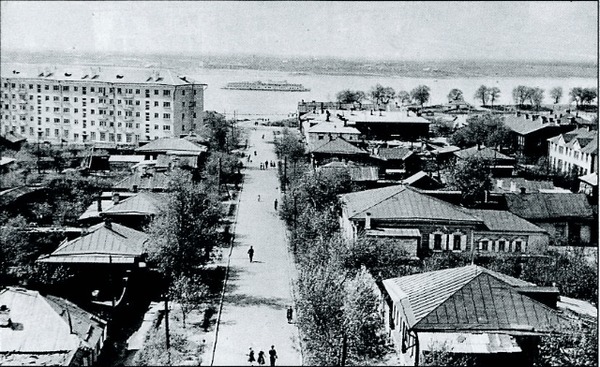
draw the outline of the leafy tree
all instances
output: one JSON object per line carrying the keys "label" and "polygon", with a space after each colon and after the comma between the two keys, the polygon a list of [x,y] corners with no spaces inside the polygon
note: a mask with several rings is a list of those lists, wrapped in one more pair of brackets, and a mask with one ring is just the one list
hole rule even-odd
{"label": "leafy tree", "polygon": [[421,109],[423,106],[428,100],[429,102],[430,94],[430,89],[428,86],[424,85],[420,85],[416,87],[411,91],[411,99],[421,105]]}
{"label": "leafy tree", "polygon": [[515,104],[519,106],[523,106],[525,102],[526,101],[530,99],[532,88],[526,86],[520,85],[516,87],[515,87],[512,92],[513,99],[515,102]]}
{"label": "leafy tree", "polygon": [[544,90],[538,87],[534,87],[536,88],[531,88],[529,91],[529,98],[531,102],[531,105],[535,107],[538,111],[543,101],[544,95]]}
{"label": "leafy tree", "polygon": [[403,105],[410,102],[411,98],[409,93],[403,90],[397,93],[396,97],[401,104]]}
{"label": "leafy tree", "polygon": [[380,84],[376,84],[370,91],[370,96],[373,102],[374,102],[378,105],[382,104],[387,105],[391,100],[395,98],[396,93],[392,87],[384,87]]}
{"label": "leafy tree", "polygon": [[481,198],[487,190],[492,189],[490,167],[491,162],[485,159],[474,157],[459,161],[452,170],[451,180],[452,184],[461,191],[462,201],[465,206],[473,206],[477,200]]}
{"label": "leafy tree", "polygon": [[488,89],[489,97],[491,104],[492,108],[494,104],[494,103],[499,97],[501,92],[499,88],[497,87],[492,87]]}
{"label": "leafy tree", "polygon": [[450,349],[445,343],[441,345],[434,345],[426,346],[430,349],[423,355],[423,360],[422,362],[423,366],[477,366],[475,357],[452,353]]}
{"label": "leafy tree", "polygon": [[474,145],[484,145],[492,147],[502,146],[506,147],[511,145],[511,137],[510,132],[504,124],[502,117],[491,114],[486,114],[482,115],[476,115],[472,116],[467,119],[467,125],[457,131],[451,136],[450,141],[455,145],[462,147],[470,147]]}
{"label": "leafy tree", "polygon": [[191,275],[197,267],[205,264],[209,261],[212,249],[218,244],[218,235],[216,231],[223,214],[220,203],[214,192],[209,189],[206,185],[192,182],[190,173],[179,170],[175,170],[169,185],[170,189],[167,203],[149,226],[148,232],[151,239],[147,249],[150,261],[154,263],[165,277],[169,284],[180,275]]}
{"label": "leafy tree", "polygon": [[[170,341],[170,349],[166,350],[166,334],[164,328],[152,330],[142,348],[136,354],[132,363],[137,366],[175,366],[182,365],[186,358],[186,354],[189,354],[191,347],[190,342],[182,335],[171,330],[169,333]],[[192,351],[194,354],[199,355],[196,351]]]}
{"label": "leafy tree", "polygon": [[563,366],[598,366],[598,327],[596,322],[591,326],[573,327],[569,330],[560,330],[560,333],[553,334],[542,336],[538,348],[539,353],[534,365],[538,367]]}
{"label": "leafy tree", "polygon": [[563,91],[562,87],[555,87],[550,90],[550,97],[554,100],[554,104],[558,104],[563,95]]}
{"label": "leafy tree", "polygon": [[26,228],[27,224],[24,218],[18,215],[17,217],[8,219],[8,220],[4,225],[0,226],[0,249],[0,284],[3,284],[2,280],[8,279],[8,271],[10,267],[23,263],[27,258],[31,256],[32,251],[30,242],[28,236],[24,235],[24,229]]}
{"label": "leafy tree", "polygon": [[476,91],[474,97],[474,98],[478,99],[482,101],[482,105],[484,106],[486,105],[489,98],[489,89],[485,85],[481,85]]}
{"label": "leafy tree", "polygon": [[590,104],[597,98],[598,94],[598,92],[596,88],[585,88],[583,89],[582,98],[582,102],[585,104]]}
{"label": "leafy tree", "polygon": [[274,143],[275,145],[275,152],[280,159],[288,158],[287,159],[292,162],[296,162],[300,160],[304,157],[305,153],[305,145],[301,140],[301,136],[295,132],[287,128],[283,128],[279,138],[276,139]]}
{"label": "leafy tree", "polygon": [[431,136],[434,137],[443,137],[450,136],[454,131],[453,123],[451,122],[447,122],[440,119],[435,119],[433,123],[430,126]]}
{"label": "leafy tree", "polygon": [[223,152],[228,152],[236,148],[241,138],[241,130],[235,128],[235,122],[226,120],[225,116],[214,111],[204,111],[204,124],[200,131],[200,135],[208,141],[211,149]]}
{"label": "leafy tree", "polygon": [[230,183],[238,184],[241,180],[241,174],[239,171],[243,165],[235,155],[217,151],[210,154],[204,168],[204,179],[206,183],[215,187],[219,184]]}
{"label": "leafy tree", "polygon": [[196,276],[179,275],[173,282],[169,292],[170,298],[179,304],[182,312],[182,316],[183,328],[186,328],[186,316],[192,311],[199,308],[208,293],[208,287],[201,283],[200,279]]}
{"label": "leafy tree", "polygon": [[576,102],[576,106],[579,107],[583,102],[583,100],[584,88],[580,87],[575,87],[570,90],[569,95],[571,96],[571,100]]}
{"label": "leafy tree", "polygon": [[456,101],[463,101],[464,99],[463,93],[460,89],[454,88],[449,93],[447,97],[449,102]]}
{"label": "leafy tree", "polygon": [[349,89],[339,91],[336,96],[338,102],[346,104],[358,103],[362,108],[362,103],[366,98],[366,94],[362,91],[357,90],[353,91]]}

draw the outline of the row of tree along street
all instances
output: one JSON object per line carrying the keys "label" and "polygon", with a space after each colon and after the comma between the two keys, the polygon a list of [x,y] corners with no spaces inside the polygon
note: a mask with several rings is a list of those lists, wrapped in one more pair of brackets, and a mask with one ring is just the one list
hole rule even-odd
{"label": "row of tree along street", "polygon": [[[408,92],[403,90],[396,92],[392,87],[376,84],[368,93],[358,90],[343,90],[337,93],[336,97],[338,102],[346,104],[356,103],[360,105],[368,99],[378,106],[387,106],[391,101],[396,101],[403,105],[413,102],[421,107],[430,100],[430,88],[425,85],[420,85]],[[512,90],[512,97],[516,105],[522,109],[534,109],[539,110],[544,100],[544,89],[519,85]],[[570,101],[575,102],[577,109],[589,109],[594,101],[598,96],[598,89],[592,88],[573,87],[569,92]],[[497,87],[490,87],[482,85],[474,92],[474,98],[481,102],[482,106],[487,106],[489,102],[492,108],[501,95],[501,90]],[[464,91],[454,87],[447,96],[448,102],[464,102]],[[548,93],[554,104],[558,104],[563,96],[563,87],[554,87]]]}
{"label": "row of tree along street", "polygon": [[[276,150],[281,160],[294,169],[281,168],[280,179],[285,191],[279,213],[290,230],[290,246],[299,270],[298,285],[298,322],[304,345],[304,359],[310,365],[380,364],[390,351],[391,345],[384,331],[382,317],[378,310],[378,300],[375,291],[383,279],[446,268],[468,265],[473,261],[490,269],[543,286],[549,286],[556,282],[562,295],[578,298],[597,304],[597,270],[589,265],[581,253],[565,254],[550,252],[539,258],[532,258],[506,255],[490,258],[451,253],[435,255],[418,260],[409,258],[406,251],[397,242],[360,237],[355,243],[347,244],[340,233],[338,217],[341,204],[337,195],[358,190],[351,182],[349,173],[330,170],[313,171],[302,154],[303,145],[294,131],[284,130],[276,142]],[[570,360],[588,364],[596,358],[596,348],[589,345],[598,337],[594,328],[559,337],[543,337],[537,364],[541,366],[553,365],[559,360]],[[469,205],[474,195],[491,182],[489,173],[478,160],[468,160],[465,164],[454,168],[455,183],[463,192],[464,204]],[[454,360],[450,354],[441,351],[424,362],[431,365],[478,365],[476,360]],[[466,138],[478,140],[488,138],[489,134],[474,127]],[[485,120],[481,128],[500,129],[498,122]],[[563,343],[570,348],[553,348],[558,343]]]}

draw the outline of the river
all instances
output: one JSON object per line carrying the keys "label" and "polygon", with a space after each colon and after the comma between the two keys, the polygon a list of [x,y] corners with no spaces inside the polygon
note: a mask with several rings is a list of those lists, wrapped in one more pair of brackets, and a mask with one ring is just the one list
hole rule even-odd
{"label": "river", "polygon": [[[428,78],[367,76],[317,75],[313,74],[301,75],[286,72],[254,70],[206,69],[188,70],[188,74],[198,82],[209,84],[205,94],[205,109],[224,113],[229,117],[233,117],[234,111],[238,118],[253,118],[257,116],[266,116],[284,118],[296,111],[298,102],[303,101],[334,101],[336,93],[343,89],[362,90],[367,93],[377,83],[394,88],[397,91],[403,90],[408,91],[420,84],[428,85],[431,90],[430,104],[438,104],[447,102],[446,97],[449,91],[454,88],[462,89],[466,102],[482,104],[474,99],[475,90],[483,84],[489,87],[496,86],[502,91],[496,104],[512,104],[512,89],[518,85],[524,85],[532,87],[539,87],[545,90],[545,103],[552,104],[549,94],[550,89],[558,86],[563,88],[563,96],[560,102],[567,103],[569,90],[574,87],[597,87],[597,80],[593,78],[500,77],[448,78]],[[299,83],[312,90],[308,92],[283,92],[228,90],[222,88],[227,82],[242,81],[258,81],[266,81],[270,80],[277,81],[286,80],[291,83]]]}

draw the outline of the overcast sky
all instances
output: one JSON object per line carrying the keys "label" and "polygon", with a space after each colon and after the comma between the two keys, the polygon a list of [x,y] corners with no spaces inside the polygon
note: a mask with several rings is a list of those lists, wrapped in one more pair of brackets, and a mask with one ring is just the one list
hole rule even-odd
{"label": "overcast sky", "polygon": [[149,2],[110,2],[1,1],[1,48],[10,50],[108,51],[161,53],[166,52],[199,53],[247,53],[283,55],[359,57],[413,60],[460,59],[499,59],[573,61],[597,61],[598,45],[598,6],[596,2],[334,2],[218,2],[214,1],[186,2],[159,1]]}

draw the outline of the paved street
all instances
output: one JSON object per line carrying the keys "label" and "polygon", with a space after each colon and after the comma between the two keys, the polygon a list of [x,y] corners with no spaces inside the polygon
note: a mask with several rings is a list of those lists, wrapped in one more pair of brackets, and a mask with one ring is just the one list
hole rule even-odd
{"label": "paved street", "polygon": [[[278,355],[277,365],[302,365],[296,324],[288,324],[286,317],[286,307],[292,304],[290,274],[290,265],[287,251],[285,226],[274,211],[274,199],[280,200],[276,167],[265,170],[259,170],[259,161],[277,161],[272,144],[274,128],[258,127],[254,130],[250,129],[248,153],[252,154],[252,163],[245,162],[246,166],[243,190],[241,192],[237,224],[235,230],[235,243],[231,256],[229,279],[225,289],[224,303],[216,343],[213,365],[249,365],[247,354],[251,346],[255,352],[255,358],[260,350],[265,351],[268,366],[268,351],[271,345],[275,345]],[[251,245],[255,248],[254,262],[250,264],[247,252]],[[257,156],[253,156],[253,151],[257,151]]]}

